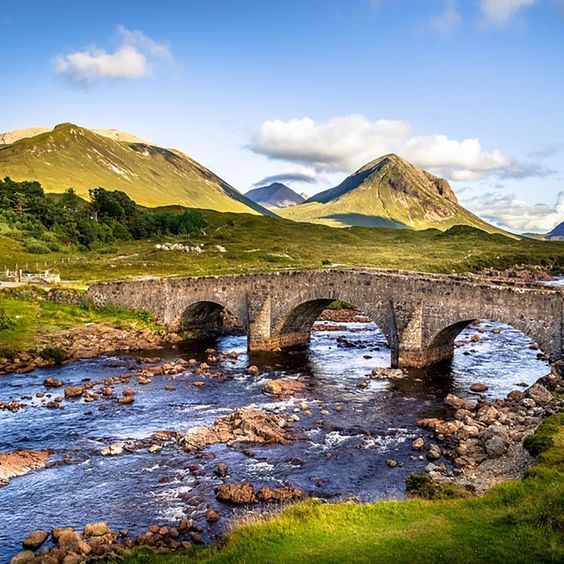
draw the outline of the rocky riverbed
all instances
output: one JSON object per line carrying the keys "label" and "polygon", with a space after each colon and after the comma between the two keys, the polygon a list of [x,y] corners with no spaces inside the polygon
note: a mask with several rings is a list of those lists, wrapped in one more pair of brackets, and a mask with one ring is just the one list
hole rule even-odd
{"label": "rocky riverbed", "polygon": [[[404,496],[404,483],[410,472],[427,472],[438,480],[464,480],[479,490],[489,464],[492,484],[510,473],[503,465],[521,472],[528,459],[516,463],[513,454],[544,415],[560,405],[548,396],[558,384],[554,377],[530,387],[550,369],[531,340],[508,327],[486,322],[472,326],[459,336],[453,367],[430,370],[388,371],[390,351],[382,334],[364,319],[329,318],[320,323],[308,351],[248,358],[243,337],[225,337],[215,342],[196,342],[177,349],[162,349],[139,356],[123,355],[84,360],[0,378],[0,450],[6,485],[0,489],[0,514],[11,515],[9,525],[0,528],[0,563],[8,560],[24,547],[16,562],[32,561],[36,554],[50,553],[51,562],[77,562],[141,543],[176,550],[194,543],[213,542],[233,520],[247,513],[310,496],[333,500],[352,498],[369,501]],[[322,330],[327,323],[339,325],[339,329]],[[22,542],[33,531],[32,537],[22,548]]]}

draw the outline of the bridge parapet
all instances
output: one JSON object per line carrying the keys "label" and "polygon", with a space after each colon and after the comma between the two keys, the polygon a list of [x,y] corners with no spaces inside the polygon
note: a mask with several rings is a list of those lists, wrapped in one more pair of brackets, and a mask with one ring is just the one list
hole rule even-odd
{"label": "bridge parapet", "polygon": [[386,336],[392,352],[392,364],[398,366],[421,366],[449,359],[453,355],[454,340],[461,330],[476,319],[487,319],[508,324],[530,336],[554,359],[563,356],[564,330],[564,290],[557,288],[533,284],[491,283],[482,278],[380,270],[323,270],[237,275],[133,280],[95,283],[88,290],[97,305],[111,304],[126,308],[151,310],[156,320],[172,331],[193,330],[218,330],[220,312],[225,308],[239,319],[247,332],[250,351],[271,350],[305,344],[309,340],[311,327],[322,310],[334,300],[340,299],[357,307],[375,321]]}

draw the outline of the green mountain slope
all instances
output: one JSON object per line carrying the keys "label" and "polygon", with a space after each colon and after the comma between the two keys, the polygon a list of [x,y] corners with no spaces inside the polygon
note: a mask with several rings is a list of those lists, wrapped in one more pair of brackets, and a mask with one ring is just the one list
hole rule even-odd
{"label": "green mountain slope", "polygon": [[310,198],[303,204],[281,210],[278,214],[296,221],[305,221],[342,227],[349,226],[412,228],[418,229],[437,228],[443,230],[458,224],[470,225],[491,232],[503,232],[479,218],[461,206],[447,181],[423,170],[394,154],[389,154],[372,161],[347,178],[338,186],[320,193]]}
{"label": "green mountain slope", "polygon": [[209,170],[186,155],[173,149],[166,149],[145,143],[118,140],[66,122],[57,126],[52,130],[21,139],[13,143],[0,145],[0,177],[8,176],[17,181],[38,180],[47,192],[63,192],[69,187],[74,188],[79,196],[87,197],[89,189],[99,187],[122,190],[138,203],[145,206],[176,205],[209,209],[225,212],[239,212],[270,215],[273,214],[247,198]]}

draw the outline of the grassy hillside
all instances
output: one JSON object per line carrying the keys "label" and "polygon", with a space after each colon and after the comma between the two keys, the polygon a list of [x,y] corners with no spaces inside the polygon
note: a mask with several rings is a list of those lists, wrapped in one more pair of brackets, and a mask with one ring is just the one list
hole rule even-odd
{"label": "grassy hillside", "polygon": [[[194,275],[337,267],[372,267],[448,273],[474,271],[487,267],[504,268],[521,264],[544,264],[562,273],[564,266],[564,242],[551,242],[509,239],[500,235],[490,235],[470,227],[455,227],[445,232],[434,230],[419,231],[375,228],[356,228],[336,229],[325,226],[243,214],[225,214],[205,210],[203,214],[210,225],[204,231],[187,237],[163,237],[151,240],[114,242],[91,251],[56,252],[45,255],[38,255],[24,251],[22,242],[0,235],[0,267],[14,268],[16,264],[41,269],[46,264],[60,272],[63,278],[75,280],[80,284],[95,280],[145,276]],[[178,241],[203,247],[203,254],[156,250],[155,243]],[[222,246],[226,252],[221,252],[217,246]]]}
{"label": "grassy hillside", "polygon": [[407,227],[418,229],[436,228],[444,230],[458,224],[470,225],[493,233],[502,231],[482,220],[458,204],[456,197],[446,180],[434,176],[416,167],[402,158],[392,154],[380,158],[366,165],[350,176],[338,186],[314,196],[301,205],[281,210],[279,214],[292,220],[320,223],[337,227],[347,226],[384,227],[398,228]]}
{"label": "grassy hillside", "polygon": [[61,124],[54,129],[7,145],[0,145],[0,179],[8,176],[17,181],[38,180],[47,192],[63,192],[71,186],[81,197],[87,197],[89,189],[99,187],[122,190],[138,203],[147,206],[156,206],[172,204],[223,211],[263,214],[271,215],[271,213],[245,197],[215,174],[189,157],[178,151],[141,143],[117,141],[72,124]]}

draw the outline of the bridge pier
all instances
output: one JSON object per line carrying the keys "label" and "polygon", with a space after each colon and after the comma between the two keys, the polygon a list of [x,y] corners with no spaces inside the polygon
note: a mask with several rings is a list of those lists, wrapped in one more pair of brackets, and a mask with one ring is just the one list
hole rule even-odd
{"label": "bridge pier", "polygon": [[452,361],[454,353],[454,347],[449,345],[414,348],[415,347],[405,346],[400,344],[396,359],[392,356],[392,366],[400,368],[422,368],[436,364]]}

